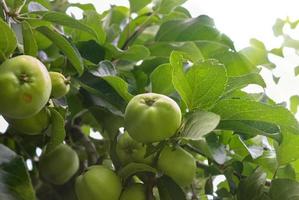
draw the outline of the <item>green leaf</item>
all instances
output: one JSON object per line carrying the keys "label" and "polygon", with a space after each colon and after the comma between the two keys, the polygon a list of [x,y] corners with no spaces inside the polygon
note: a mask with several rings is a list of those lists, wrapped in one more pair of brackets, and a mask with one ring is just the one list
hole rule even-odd
{"label": "green leaf", "polygon": [[288,164],[284,166],[278,168],[276,174],[275,178],[280,179],[287,179],[296,180],[296,174],[295,170],[292,166],[291,164]]}
{"label": "green leaf", "polygon": [[60,144],[64,141],[66,135],[64,125],[65,127],[64,119],[60,114],[60,113],[53,108],[50,109],[51,113],[51,134],[49,143],[47,145],[46,152],[49,153],[53,150]]}
{"label": "green leaf", "polygon": [[129,0],[130,4],[131,13],[132,12],[136,12],[143,8],[150,3],[151,3],[151,0]]}
{"label": "green leaf", "polygon": [[225,89],[227,82],[227,77],[225,67],[221,64],[215,60],[206,60],[202,62],[195,63],[185,74],[183,70],[182,57],[179,53],[173,52],[170,58],[170,62],[173,68],[173,84],[175,88],[182,98],[190,110],[198,108],[203,109],[207,109],[215,104],[222,95]]}
{"label": "green leaf", "polygon": [[174,20],[163,23],[160,27],[155,39],[157,41],[195,41],[200,40],[217,41],[221,41],[221,35],[218,30],[215,29],[213,20],[207,16],[203,15],[200,16],[196,18],[195,18],[180,20]]}
{"label": "green leaf", "polygon": [[264,185],[266,181],[266,173],[261,170],[262,169],[258,169],[248,177],[242,180],[241,181],[238,188],[237,197],[238,200],[258,200],[262,199],[263,193]]}
{"label": "green leaf", "polygon": [[137,61],[142,60],[146,58],[150,55],[150,51],[145,46],[141,45],[134,45],[130,47],[129,48],[129,49],[125,51],[123,51],[119,57],[121,59],[131,61]]}
{"label": "green leaf", "polygon": [[105,60],[100,62],[97,69],[95,70],[90,71],[92,74],[98,77],[100,77],[112,86],[121,97],[128,102],[134,96],[128,92],[128,83],[126,83],[123,79],[118,76],[116,76],[116,73],[113,64],[109,61]]}
{"label": "green leaf", "polygon": [[150,52],[151,52],[151,56],[164,57],[170,58],[169,57],[172,51],[179,51],[183,53],[185,58],[189,59],[193,62],[196,62],[203,59],[204,58],[199,48],[195,43],[196,42],[157,42],[149,46]]}
{"label": "green leaf", "polygon": [[151,81],[152,91],[153,92],[161,94],[168,95],[175,91],[172,83],[172,68],[170,64],[168,62],[167,64],[163,64],[158,66],[151,74],[150,77]]}
{"label": "green leaf", "polygon": [[118,171],[118,175],[124,180],[126,180],[130,177],[137,173],[144,172],[149,172],[154,174],[157,173],[157,170],[154,168],[148,165],[140,163],[130,163]]}
{"label": "green leaf", "polygon": [[223,100],[216,104],[212,111],[220,115],[222,121],[234,120],[243,121],[258,121],[278,125],[282,128],[283,127],[290,131],[294,133],[299,134],[299,126],[297,121],[294,117],[286,108],[279,106],[275,106],[269,105],[262,103],[253,101],[233,99],[226,99],[228,100]]}
{"label": "green leaf", "polygon": [[290,131],[285,128],[282,128],[282,141],[276,149],[277,155],[277,159],[280,166],[283,165],[287,164],[298,159],[299,159],[299,150],[298,152],[299,146],[299,138],[297,134],[292,134],[294,133]]}
{"label": "green leaf", "polygon": [[262,77],[257,73],[249,73],[251,74],[246,74],[242,76],[229,77],[227,85],[225,92],[225,94],[227,94],[241,88],[245,87],[250,84],[255,84],[260,86],[264,88],[266,87],[266,85]]}
{"label": "green leaf", "polygon": [[71,63],[75,68],[79,74],[80,76],[83,72],[84,68],[82,59],[78,51],[73,47],[71,45],[65,38],[58,33],[48,28],[49,27],[41,26],[43,27],[38,27],[37,30],[43,34],[55,44],[67,57]]}
{"label": "green leaf", "polygon": [[298,109],[299,103],[299,96],[297,95],[295,95],[291,97],[290,100],[290,109],[292,113],[296,114]]}
{"label": "green leaf", "polygon": [[239,135],[233,135],[229,143],[230,151],[231,149],[234,153],[233,152],[232,157],[236,159],[236,160],[243,161],[243,160],[246,156],[250,154],[249,150],[247,146],[244,142]]}
{"label": "green leaf", "polygon": [[34,36],[33,32],[29,23],[25,21],[23,21],[22,24],[22,30],[23,40],[24,50],[24,54],[34,56],[34,57],[37,56],[38,51],[38,47],[35,39]]}
{"label": "green leaf", "polygon": [[157,185],[159,192],[160,199],[167,200],[186,200],[186,197],[184,191],[169,177],[165,175],[157,179]]}
{"label": "green leaf", "polygon": [[31,180],[24,161],[23,157],[19,156],[14,152],[2,144],[0,144],[0,186],[1,184],[0,191],[0,199],[7,200],[34,200],[36,199],[34,190],[32,185]]}
{"label": "green leaf", "polygon": [[299,183],[293,180],[285,179],[276,179],[272,181],[269,193],[271,198],[271,200],[280,200],[284,199],[293,200],[299,200]]}
{"label": "green leaf", "polygon": [[0,30],[1,34],[0,41],[0,51],[1,51],[3,55],[0,58],[2,60],[3,60],[10,57],[11,54],[13,53],[17,46],[17,41],[15,33],[12,30],[7,23],[5,23],[0,17]]}
{"label": "green leaf", "polygon": [[282,138],[282,135],[281,135],[279,126],[272,123],[268,123],[259,121],[241,120],[222,120],[217,128],[217,129],[226,130],[232,130],[237,133],[240,134],[244,135],[249,136],[263,135],[274,139],[280,142]]}
{"label": "green leaf", "polygon": [[185,119],[184,120],[182,131],[182,136],[187,139],[196,140],[200,139],[205,135],[209,133],[214,130],[217,126],[220,120],[220,116],[214,113],[197,110],[195,111],[187,114]]}
{"label": "green leaf", "polygon": [[182,4],[188,0],[157,0],[155,3],[157,4],[155,5],[157,8],[159,13],[166,14],[170,13],[173,10],[177,7],[181,5]]}
{"label": "green leaf", "polygon": [[227,74],[229,77],[233,76],[233,77],[237,76],[241,76],[245,75],[249,73],[254,73],[258,72],[258,71],[255,65],[254,65],[243,55],[237,52],[229,51],[224,51],[217,53],[211,57],[218,60],[223,64],[224,64],[227,70]]}
{"label": "green leaf", "polygon": [[77,20],[71,17],[66,14],[58,12],[54,12],[53,11],[49,12],[45,12],[45,13],[42,18],[42,20],[48,21],[54,23],[61,25],[66,26],[84,31],[88,33],[94,37],[94,39],[98,40],[98,36],[96,32],[93,29]]}

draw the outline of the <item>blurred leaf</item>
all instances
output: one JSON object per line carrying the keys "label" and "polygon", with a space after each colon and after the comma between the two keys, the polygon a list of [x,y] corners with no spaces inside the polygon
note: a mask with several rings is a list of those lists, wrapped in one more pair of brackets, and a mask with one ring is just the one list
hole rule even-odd
{"label": "blurred leaf", "polygon": [[2,52],[0,55],[0,60],[2,60],[2,61],[10,57],[11,54],[13,53],[17,46],[17,41],[15,33],[12,30],[8,25],[9,24],[5,23],[0,17],[0,31],[2,36],[0,38],[0,51]]}
{"label": "blurred leaf", "polygon": [[294,72],[295,76],[298,76],[299,74],[299,66],[298,66],[294,68]]}
{"label": "blurred leaf", "polygon": [[156,3],[155,7],[157,7],[159,13],[166,14],[170,13],[171,11],[182,4],[188,0],[158,0],[154,3]]}
{"label": "blurred leaf", "polygon": [[24,54],[33,56],[37,56],[38,51],[38,47],[32,31],[30,24],[25,21],[23,21],[22,24],[22,30],[23,40],[24,50]]}
{"label": "blurred leaf", "polygon": [[299,96],[297,95],[293,95],[295,96],[290,97],[290,109],[292,113],[296,114],[298,109],[299,103]]}
{"label": "blurred leaf", "polygon": [[161,94],[168,95],[175,91],[172,83],[172,68],[170,64],[168,62],[167,64],[163,64],[158,66],[151,74],[150,78],[151,80],[152,92],[158,93]]}
{"label": "blurred leaf", "polygon": [[124,180],[128,179],[128,178],[137,173],[144,172],[149,172],[154,174],[157,173],[156,169],[151,167],[151,166],[145,164],[139,163],[130,163],[118,171],[118,175]]}
{"label": "blurred leaf", "polygon": [[195,112],[189,113],[187,114],[183,124],[182,135],[185,138],[193,140],[197,140],[202,138],[205,135],[209,133],[214,130],[217,126],[220,120],[220,116],[211,112],[207,112],[198,110],[193,111]]}
{"label": "blurred leaf", "polygon": [[266,181],[266,173],[265,173],[260,169],[258,169],[248,177],[242,180],[241,181],[238,188],[237,197],[238,200],[261,200],[263,195],[263,191],[264,185]]}
{"label": "blurred leaf", "polygon": [[285,24],[285,21],[281,19],[277,19],[275,23],[272,28],[274,35],[277,37],[281,35],[283,35],[283,28]]}
{"label": "blurred leaf", "polygon": [[71,29],[72,34],[75,41],[88,41],[94,39],[95,39],[96,42],[100,44],[104,44],[106,39],[106,33],[104,29],[101,20],[102,22],[102,17],[95,11],[93,11],[89,10],[84,12],[84,17],[82,20],[78,21],[80,24],[84,24],[88,29],[89,30],[88,32],[86,28],[82,29]]}
{"label": "blurred leaf", "polygon": [[279,48],[274,48],[270,50],[270,53],[275,54],[273,55],[279,56],[283,58],[284,56],[283,52],[283,48],[281,47]]}
{"label": "blurred leaf", "polygon": [[170,58],[170,62],[173,68],[173,83],[175,88],[180,95],[183,100],[187,105],[190,111],[197,108],[203,109],[207,109],[215,104],[222,95],[225,89],[227,82],[227,77],[225,67],[216,60],[206,60],[202,62],[195,63],[185,74],[183,70],[182,56],[177,52],[173,52]]}
{"label": "blurred leaf", "polygon": [[64,125],[65,127],[64,119],[58,111],[57,111],[53,108],[50,109],[51,113],[51,126],[50,130],[51,130],[50,140],[47,145],[46,152],[49,153],[53,150],[60,144],[64,141],[66,135]]}
{"label": "blurred leaf", "polygon": [[79,74],[80,76],[83,72],[84,68],[82,60],[80,55],[78,51],[73,47],[71,45],[65,38],[58,33],[48,28],[49,27],[41,26],[43,27],[38,27],[37,30],[43,34],[53,42],[67,57],[71,63],[75,68]]}
{"label": "blurred leaf", "polygon": [[159,192],[160,199],[167,200],[186,200],[186,197],[184,191],[169,177],[165,175],[157,179],[157,185]]}
{"label": "blurred leaf", "polygon": [[272,200],[290,199],[295,200],[299,200],[299,183],[295,181],[287,179],[276,179],[272,181],[269,193]]}
{"label": "blurred leaf", "polygon": [[131,13],[132,12],[136,12],[143,8],[150,3],[151,3],[151,0],[129,0],[130,4]]}
{"label": "blurred leaf", "polygon": [[29,174],[27,170],[26,165],[23,158],[2,144],[0,144],[0,183],[1,187],[0,188],[0,199],[7,200],[34,200],[36,199],[35,195]]}

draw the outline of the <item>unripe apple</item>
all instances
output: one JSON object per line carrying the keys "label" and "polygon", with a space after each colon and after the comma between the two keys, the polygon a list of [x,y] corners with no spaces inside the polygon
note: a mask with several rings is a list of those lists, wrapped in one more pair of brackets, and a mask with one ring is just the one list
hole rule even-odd
{"label": "unripe apple", "polygon": [[51,80],[48,72],[44,64],[34,57],[25,55],[21,55],[7,60],[1,64],[0,69],[0,113],[6,117],[18,119],[31,117],[36,114],[45,106],[49,99],[51,91]]}
{"label": "unripe apple", "polygon": [[41,133],[49,126],[50,120],[50,114],[47,108],[43,108],[39,113],[28,118],[20,119],[14,119],[6,118],[9,123],[12,127],[12,128],[18,132],[23,133],[29,135],[36,135]]}
{"label": "unripe apple", "polygon": [[125,189],[122,193],[120,200],[146,200],[146,188],[143,184],[139,183],[136,183],[131,185],[127,188],[125,188]]}
{"label": "unripe apple", "polygon": [[43,178],[53,184],[57,185],[61,185],[65,183],[76,173],[79,168],[79,159],[76,152],[70,147],[68,145],[64,144],[59,144],[55,149],[48,153],[42,155],[40,159],[39,168],[40,173]]}
{"label": "unripe apple", "polygon": [[171,147],[167,145],[167,146],[164,147],[159,156],[157,166],[158,164],[158,167],[163,173],[172,178],[175,182],[181,186],[185,186],[190,185],[195,177],[196,173],[196,162],[194,158],[191,154],[180,147]]}
{"label": "unripe apple", "polygon": [[168,97],[164,95],[153,93],[146,93],[135,96],[131,99],[126,108],[125,113],[125,128],[128,132],[131,137],[136,140],[143,143],[149,143],[158,142],[174,135],[180,126],[181,122],[181,112],[179,107],[175,101]]}
{"label": "unripe apple", "polygon": [[56,98],[60,98],[64,96],[69,92],[70,88],[69,80],[66,79],[63,74],[56,72],[49,72],[51,78],[52,88],[51,93],[51,97]]}
{"label": "unripe apple", "polygon": [[148,158],[144,158],[146,151],[146,146],[143,144],[131,138],[129,134],[126,131],[125,133],[119,136],[118,139],[116,147],[116,152],[118,157],[123,165],[125,165],[131,162],[143,163],[147,164],[151,164],[153,160],[153,156],[152,155],[147,157]]}
{"label": "unripe apple", "polygon": [[110,169],[104,166],[100,165],[96,165],[91,167],[85,172],[76,179],[75,188],[76,193],[78,200],[119,200],[120,195],[122,190],[122,186],[120,178]]}

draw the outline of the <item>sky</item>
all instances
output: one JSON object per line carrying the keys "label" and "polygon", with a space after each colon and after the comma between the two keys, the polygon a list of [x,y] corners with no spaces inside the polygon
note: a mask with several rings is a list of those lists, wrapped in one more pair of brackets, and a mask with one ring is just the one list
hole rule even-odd
{"label": "sky", "polygon": [[[288,16],[292,20],[299,19],[299,14],[298,10],[299,6],[299,1],[293,0],[214,0],[188,0],[183,6],[187,8],[191,13],[193,17],[204,14],[208,15],[213,18],[218,29],[229,36],[234,42],[237,49],[242,49],[249,45],[250,38],[255,38],[263,41],[268,49],[281,46],[282,38],[273,37],[272,27],[276,19],[280,18],[284,19]],[[266,81],[267,87],[265,91],[266,94],[278,102],[288,101],[291,96],[294,95],[299,94],[299,77],[294,77],[294,67],[299,66],[299,56],[294,53],[292,49],[285,49],[284,53],[285,55],[284,60],[275,56],[271,56],[270,60],[274,62],[278,67],[272,72],[266,69],[262,69],[261,73]],[[70,2],[77,3],[93,3],[99,12],[109,9],[110,5],[129,5],[128,0],[69,0]],[[261,91],[261,88],[250,86],[244,89],[249,92],[256,92]],[[0,117],[0,132],[4,131],[7,125]],[[276,85],[272,79],[272,74],[281,77],[279,83]],[[69,11],[79,15],[81,13],[74,9]],[[299,118],[299,114],[297,114],[297,118]],[[299,40],[299,33],[297,37]]]}

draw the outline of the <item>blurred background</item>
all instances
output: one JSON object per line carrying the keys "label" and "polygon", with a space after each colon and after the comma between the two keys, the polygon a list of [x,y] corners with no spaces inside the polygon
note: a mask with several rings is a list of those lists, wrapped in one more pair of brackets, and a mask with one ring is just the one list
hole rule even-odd
{"label": "blurred background", "polygon": [[[193,17],[204,14],[208,15],[214,19],[217,28],[230,37],[235,43],[236,50],[240,50],[248,46],[251,38],[255,38],[263,42],[268,50],[281,47],[284,40],[283,36],[275,37],[272,28],[278,18],[285,20],[295,21],[299,19],[299,2],[294,0],[277,0],[273,1],[267,0],[253,0],[249,1],[231,0],[188,0],[183,6],[189,10]],[[290,108],[290,98],[299,94],[299,76],[296,77],[294,71],[299,64],[299,56],[293,48],[283,48],[283,52],[284,58],[273,55],[269,55],[269,60],[275,64],[276,68],[271,70],[264,67],[261,68],[261,73],[264,78],[267,85],[266,94],[277,102],[285,104]],[[128,0],[68,0],[72,3],[90,3],[94,4],[98,11],[101,12],[107,9],[112,5],[120,5],[129,6]],[[295,39],[299,40],[298,28],[293,29],[287,25],[283,27],[283,32]],[[72,7],[68,11],[69,14],[73,14],[78,19],[82,17],[82,10]],[[249,86],[243,90],[254,93],[264,91],[258,86]],[[7,128],[7,124],[0,116],[0,132],[2,132]],[[299,120],[299,112],[295,115]]]}

